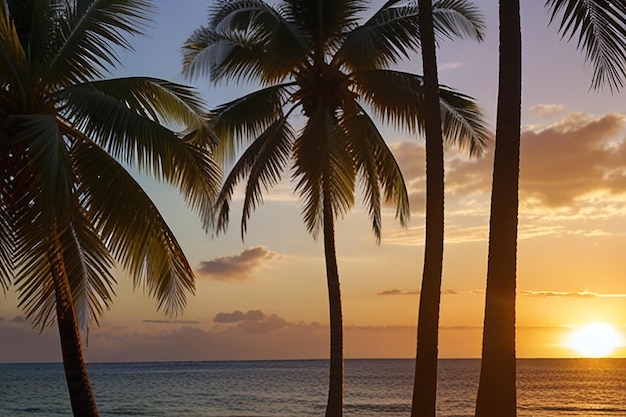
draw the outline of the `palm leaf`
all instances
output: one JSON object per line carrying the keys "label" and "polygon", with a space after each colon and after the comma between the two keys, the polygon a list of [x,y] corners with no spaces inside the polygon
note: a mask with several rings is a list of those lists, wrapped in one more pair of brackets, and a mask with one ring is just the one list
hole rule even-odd
{"label": "palm leaf", "polygon": [[466,0],[438,0],[433,3],[433,17],[435,33],[438,38],[445,37],[453,40],[454,38],[469,39],[479,41],[484,40],[486,26],[483,15],[475,4]]}
{"label": "palm leaf", "polygon": [[[104,309],[108,309],[114,292],[112,286],[116,282],[109,271],[112,266],[112,259],[106,248],[84,217],[76,217],[59,232],[60,248],[69,282],[74,303],[81,327],[86,328],[91,319],[97,324]],[[55,291],[50,268],[49,253],[52,249],[47,239],[35,246],[30,258],[31,263],[19,271],[17,283],[20,294],[20,305],[26,312],[27,318],[31,320],[36,327],[42,328],[55,323]]]}
{"label": "palm leaf", "polygon": [[626,3],[622,1],[600,0],[547,0],[545,4],[551,11],[551,18],[550,23],[554,22],[559,14],[562,15],[559,24],[559,32],[570,40],[578,33],[577,48],[585,51],[585,58],[593,63],[594,70],[591,87],[596,90],[607,83],[611,92],[618,91],[623,86],[626,79]]}
{"label": "palm leaf", "polygon": [[[151,79],[118,79],[80,85],[68,88],[59,93],[59,97],[67,101],[67,117],[76,122],[76,127],[67,121],[65,127],[71,135],[85,134],[94,137],[100,145],[130,165],[137,164],[140,170],[147,170],[155,177],[180,187],[188,203],[202,215],[206,225],[210,216],[209,206],[206,201],[216,194],[221,173],[205,143],[217,141],[204,120],[197,114],[200,110],[200,104],[189,90],[179,85]],[[176,125],[182,130],[176,133],[164,127],[161,123]]]}
{"label": "palm leaf", "polygon": [[317,109],[308,119],[306,125],[294,143],[294,169],[293,178],[297,180],[296,190],[303,202],[302,212],[307,230],[316,238],[323,223],[323,202],[324,186],[328,189],[334,217],[345,214],[354,204],[355,167],[347,145],[347,137],[337,124],[335,119],[329,109],[320,105]]}
{"label": "palm leaf", "polygon": [[128,35],[139,35],[149,21],[147,14],[153,10],[150,2],[146,0],[94,0],[87,2],[64,2],[67,8],[64,12],[59,14],[58,31],[60,38],[47,60],[48,74],[52,82],[67,85],[74,83],[78,83],[103,76],[103,71],[119,63],[117,52],[118,48],[130,50],[133,48],[128,41]]}
{"label": "palm leaf", "polygon": [[297,25],[306,38],[309,49],[317,53],[334,49],[345,33],[355,27],[360,13],[365,10],[365,2],[361,0],[308,1],[290,0],[285,0],[284,12],[290,21]]}
{"label": "palm leaf", "polygon": [[378,242],[380,242],[382,225],[380,188],[384,189],[384,202],[396,201],[396,216],[403,227],[407,225],[410,214],[408,195],[402,174],[393,155],[373,121],[362,108],[359,112],[342,118],[342,126],[346,131],[349,141],[348,145],[354,158],[362,185],[363,195],[372,223],[372,229]]}
{"label": "palm leaf", "polygon": [[[418,50],[420,46],[418,17],[419,11],[417,2],[407,2],[399,0],[392,0],[387,2],[364,24],[358,27],[349,33],[335,58],[343,61],[349,68],[354,70],[361,69],[384,68],[397,63],[408,56],[409,52]],[[433,21],[436,37],[441,38],[466,38],[480,41],[484,38],[485,25],[483,17],[476,6],[466,0],[440,0],[433,3]]]}
{"label": "palm leaf", "polygon": [[41,191],[37,199],[33,203],[33,210],[39,210],[44,217],[48,213],[47,206],[57,207],[60,212],[69,215],[72,209],[70,204],[73,184],[73,177],[72,162],[68,152],[66,142],[58,128],[57,122],[53,115],[45,115],[36,114],[32,115],[22,115],[13,117],[17,133],[14,138],[15,142],[28,149],[28,167]]}
{"label": "palm leaf", "polygon": [[493,136],[489,129],[482,110],[475,100],[468,96],[444,86],[440,86],[440,103],[443,134],[445,139],[450,143],[454,143],[461,149],[467,149],[471,156],[480,156]]}
{"label": "palm leaf", "polygon": [[283,116],[283,108],[289,96],[288,85],[280,84],[258,90],[232,101],[219,106],[212,112],[213,128],[216,134],[221,140],[221,146],[219,150],[224,158],[232,158],[238,148],[246,138],[257,137],[277,120]]}
{"label": "palm leaf", "polygon": [[356,92],[363,101],[372,107],[374,111],[383,121],[397,128],[403,128],[413,132],[421,132],[423,128],[423,81],[422,77],[403,72],[388,70],[366,70],[364,71],[357,71],[351,74]]}
{"label": "palm leaf", "polygon": [[22,46],[17,30],[9,14],[8,6],[4,1],[0,1],[0,85],[5,86],[10,86],[9,88],[14,91],[19,91],[23,89],[22,82],[20,74],[26,64],[26,55]]}
{"label": "palm leaf", "polygon": [[262,188],[266,190],[277,184],[280,180],[283,172],[291,155],[293,140],[293,134],[285,116],[278,120],[264,132],[262,133],[252,146],[248,148],[254,152],[258,146],[258,150],[254,156],[254,161],[250,168],[246,185],[244,201],[242,212],[241,231],[242,240],[247,230],[247,222],[255,208],[262,203]]}
{"label": "palm leaf", "polygon": [[209,25],[196,30],[183,46],[183,73],[190,77],[211,75],[212,80],[216,82],[226,78],[238,81],[247,80],[256,80],[266,85],[273,82],[284,80],[297,63],[305,58],[307,49],[295,27],[276,10],[261,1],[238,0],[234,1],[220,1],[213,10]]}
{"label": "palm leaf", "polygon": [[130,275],[135,285],[145,287],[150,295],[157,299],[159,309],[163,308],[168,315],[179,314],[186,303],[186,293],[193,292],[194,286],[193,273],[178,242],[155,206],[136,181],[112,158],[103,150],[94,144],[82,144],[74,149],[73,156],[76,162],[76,170],[81,185],[77,191],[82,197],[82,204],[87,210],[86,215],[113,256]]}
{"label": "palm leaf", "polygon": [[8,203],[7,199],[9,198],[2,189],[0,192],[0,287],[5,294],[12,283],[12,278],[14,267],[12,260],[15,252],[15,241],[12,224],[12,218],[9,212]]}
{"label": "palm leaf", "polygon": [[[424,101],[423,96],[423,81],[422,77],[408,73],[386,70],[357,71],[352,74],[357,91],[365,103],[369,104],[382,119],[396,127],[421,132],[423,128]],[[445,140],[451,143],[456,143],[462,147],[468,148],[471,155],[477,155],[481,153],[491,136],[482,112],[480,108],[472,98],[440,85],[440,102],[442,114],[442,127]]]}

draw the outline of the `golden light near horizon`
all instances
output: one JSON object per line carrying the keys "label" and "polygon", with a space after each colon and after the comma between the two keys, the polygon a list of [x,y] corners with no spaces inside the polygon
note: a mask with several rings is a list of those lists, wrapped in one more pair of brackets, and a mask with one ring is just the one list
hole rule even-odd
{"label": "golden light near horizon", "polygon": [[622,335],[613,327],[605,323],[594,323],[577,328],[570,336],[568,343],[568,347],[572,348],[585,357],[604,357],[610,355],[616,348],[622,344]]}

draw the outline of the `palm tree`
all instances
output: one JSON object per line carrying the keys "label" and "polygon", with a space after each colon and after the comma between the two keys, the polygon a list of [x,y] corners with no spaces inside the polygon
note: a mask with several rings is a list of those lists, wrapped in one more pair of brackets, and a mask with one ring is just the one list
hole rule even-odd
{"label": "palm tree", "polygon": [[[369,114],[369,108],[385,121],[413,132],[422,130],[424,107],[422,77],[388,68],[419,46],[417,5],[389,1],[368,20],[359,26],[358,18],[365,8],[363,0],[312,1],[286,0],[274,7],[260,0],[221,0],[214,5],[207,25],[196,30],[184,45],[184,71],[189,77],[209,75],[215,83],[225,80],[252,81],[262,85],[259,90],[217,107],[213,115],[214,129],[222,139],[224,156],[240,154],[217,197],[215,226],[218,233],[227,229],[234,187],[246,178],[241,229],[243,239],[251,213],[262,200],[262,192],[279,182],[288,166],[292,162],[292,176],[303,205],[302,213],[307,230],[315,237],[323,233],[330,312],[330,379],[326,417],[342,416],[343,411],[343,330],[339,279],[335,246],[334,221],[354,206],[356,182],[360,182],[365,206],[368,210],[376,240],[381,241],[382,199],[394,201],[400,224],[406,224],[409,216],[408,200],[403,178],[394,158]],[[439,104],[447,136],[468,142],[483,124],[477,106],[470,98],[443,87]],[[464,30],[443,11],[437,11],[434,26],[439,33],[458,33]],[[303,121],[297,128],[291,123],[294,119]]]}
{"label": "palm tree", "polygon": [[19,305],[37,328],[58,324],[67,383],[74,416],[98,416],[83,356],[80,327],[96,322],[113,299],[115,280],[110,271],[116,262],[127,271],[137,286],[142,286],[157,299],[158,308],[171,315],[182,311],[188,293],[194,292],[194,276],[179,244],[153,203],[125,168],[133,166],[179,188],[190,206],[210,225],[211,201],[219,189],[220,171],[212,159],[211,145],[216,142],[202,114],[202,100],[189,88],[158,79],[138,77],[119,79],[103,79],[103,72],[117,64],[116,50],[130,48],[125,36],[140,33],[151,5],[145,0],[72,1],[58,0],[0,0],[0,285],[4,293],[14,284],[19,292]]}
{"label": "palm tree", "polygon": [[[443,138],[441,114],[439,110],[439,99],[435,33],[433,25],[433,0],[419,0],[419,18],[422,62],[424,74],[424,110],[426,149],[426,229],[424,264],[419,306],[417,332],[417,348],[411,413],[411,417],[434,417],[436,412],[439,313],[440,306],[444,240],[444,161]],[[483,36],[484,24],[481,15],[473,5],[459,0],[458,8],[464,13],[450,13],[450,17],[459,19],[459,24],[466,27],[468,37],[481,41]],[[486,128],[482,127],[475,132],[470,154],[477,154],[481,152],[489,134]]]}
{"label": "palm tree", "polygon": [[[491,211],[486,299],[481,370],[475,417],[508,417],[516,415],[515,320],[516,260],[520,134],[521,80],[521,38],[519,0],[500,0],[500,62],[496,136]],[[626,3],[619,1],[591,0],[548,0],[545,5],[552,10],[552,20],[562,11],[562,18],[559,28],[563,35],[571,37],[578,33],[578,46],[586,51],[586,57],[594,64],[593,89],[608,83],[612,91],[621,87],[626,76]]]}

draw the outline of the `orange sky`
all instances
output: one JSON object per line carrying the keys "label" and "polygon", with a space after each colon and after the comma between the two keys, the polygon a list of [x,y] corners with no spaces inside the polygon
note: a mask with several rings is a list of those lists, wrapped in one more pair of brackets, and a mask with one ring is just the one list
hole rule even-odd
{"label": "orange sky", "polygon": [[[554,28],[547,28],[548,17],[540,2],[522,2],[524,57],[523,123],[518,264],[518,357],[566,357],[579,355],[566,345],[568,335],[579,326],[593,322],[608,322],[626,335],[626,161],[626,98],[588,91],[592,72],[573,44],[560,43]],[[155,302],[133,288],[121,271],[116,272],[118,297],[99,328],[91,327],[86,355],[89,361],[130,361],[286,358],[325,358],[328,354],[328,318],[322,244],[311,239],[301,221],[300,208],[288,181],[266,195],[265,204],[253,214],[244,243],[239,238],[237,203],[229,233],[215,240],[203,234],[198,220],[186,209],[177,193],[149,180],[141,179],[180,241],[197,273],[197,290],[184,315],[173,321],[154,311]],[[415,349],[415,325],[423,255],[424,150],[421,141],[385,127],[384,132],[399,161],[411,193],[412,218],[409,229],[401,230],[389,212],[384,221],[382,245],[376,246],[366,214],[359,205],[337,224],[337,247],[344,305],[346,357],[413,357]],[[447,152],[446,242],[441,317],[440,357],[479,357],[486,269],[492,154],[491,148],[482,158],[472,160],[451,150]],[[161,13],[149,37],[134,40],[138,52],[122,56],[125,68],[119,75],[142,74],[182,81],[178,75],[181,43],[205,18],[207,1],[187,0],[181,9],[179,0],[160,0]],[[482,46],[468,42],[444,43],[439,57],[441,81],[479,99],[491,121],[495,112],[497,73],[497,2],[477,1],[487,15],[488,35]],[[56,328],[39,335],[31,329],[16,306],[16,296],[13,290],[0,300],[0,361],[60,361]],[[216,105],[241,92],[197,82],[210,105]],[[612,355],[626,358],[626,340]],[[418,58],[403,68],[420,73]]]}

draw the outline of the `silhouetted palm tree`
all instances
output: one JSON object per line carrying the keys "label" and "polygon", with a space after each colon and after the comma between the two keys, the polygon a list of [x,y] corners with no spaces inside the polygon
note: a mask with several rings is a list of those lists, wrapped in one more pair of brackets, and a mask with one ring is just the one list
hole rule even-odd
{"label": "silhouetted palm tree", "polygon": [[[417,348],[411,413],[411,417],[434,417],[436,412],[438,338],[444,241],[444,157],[442,123],[439,107],[438,78],[435,33],[433,23],[433,7],[438,7],[439,2],[434,3],[430,0],[418,0],[421,52],[424,74],[424,110],[426,146],[426,216],[424,265],[419,305],[417,332]],[[463,0],[458,0],[454,11],[449,12],[450,19],[458,19],[458,25],[466,28],[466,35],[478,41],[482,40],[484,28],[482,16],[474,6]],[[478,126],[470,140],[470,154],[480,154],[490,134],[484,126]]]}
{"label": "silhouetted palm tree", "polygon": [[98,415],[83,356],[79,327],[95,321],[108,309],[113,297],[115,280],[110,272],[116,261],[131,275],[135,285],[145,287],[167,314],[177,314],[185,305],[186,295],[194,290],[193,273],[178,243],[151,200],[126,170],[126,166],[135,166],[161,180],[179,187],[189,204],[209,226],[212,204],[220,183],[220,171],[211,159],[210,144],[215,142],[204,119],[201,100],[191,89],[162,80],[147,78],[102,79],[103,73],[117,64],[116,48],[130,49],[126,36],[141,33],[150,4],[142,0],[76,1],[0,0],[0,285],[5,292],[14,284],[27,317],[38,327],[58,324],[67,382],[74,416],[88,417]]}
{"label": "silhouetted palm tree", "polygon": [[[408,200],[403,178],[394,158],[368,112],[368,108],[392,124],[415,132],[422,128],[424,110],[423,77],[389,69],[389,65],[396,63],[419,46],[417,8],[414,3],[397,6],[398,1],[389,1],[361,26],[357,23],[366,2],[357,0],[317,1],[286,0],[273,7],[260,0],[217,1],[211,12],[208,25],[196,30],[184,46],[184,69],[189,76],[210,75],[215,83],[226,79],[259,82],[261,89],[217,108],[213,116],[216,132],[222,138],[227,155],[243,151],[226,179],[217,201],[216,227],[219,233],[227,228],[234,186],[247,178],[241,227],[242,238],[246,231],[248,219],[255,207],[262,202],[262,190],[274,186],[292,162],[292,177],[303,204],[303,216],[307,229],[315,238],[322,230],[324,242],[331,322],[330,384],[326,416],[341,416],[343,412],[343,333],[339,279],[335,249],[334,220],[354,205],[356,181],[360,180],[364,201],[370,216],[375,237],[379,242],[381,235],[381,199],[394,201],[400,224],[406,224],[409,214]],[[482,120],[476,105],[470,98],[442,87],[440,104],[447,136],[463,141],[473,137]],[[442,9],[435,14],[435,29],[441,33],[456,33],[465,31]],[[304,116],[303,125],[295,128],[290,121],[297,111]]]}
{"label": "silhouetted palm tree", "polygon": [[[480,380],[476,408],[476,417],[511,417],[516,415],[515,317],[516,265],[520,132],[521,79],[521,40],[519,0],[500,0],[500,48],[499,81],[496,137],[491,210],[486,300]],[[551,9],[553,20],[562,12],[559,28],[563,35],[573,37],[577,32],[579,36],[578,46],[585,50],[586,56],[594,65],[593,87],[598,88],[607,83],[612,90],[618,90],[623,84],[626,74],[626,2],[601,0],[548,0],[545,5]]]}

